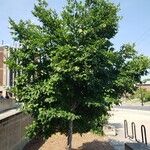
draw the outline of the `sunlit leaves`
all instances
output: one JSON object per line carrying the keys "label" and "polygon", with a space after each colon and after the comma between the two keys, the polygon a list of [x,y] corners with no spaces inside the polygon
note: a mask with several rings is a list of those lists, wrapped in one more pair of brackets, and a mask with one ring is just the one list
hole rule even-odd
{"label": "sunlit leaves", "polygon": [[141,75],[145,75],[150,65],[150,61],[149,58],[141,55],[139,56],[136,51],[134,45],[130,44],[124,44],[118,52],[114,47],[110,39],[114,37],[118,31],[118,22],[120,18],[117,14],[119,9],[119,7],[112,3],[105,0],[85,0],[85,3],[73,0],[68,0],[66,6],[61,13],[57,14],[56,11],[48,8],[48,4],[43,0],[38,0],[32,13],[36,17],[38,24],[36,25],[30,21],[21,21],[17,23],[11,19],[10,20],[12,34],[15,40],[19,42],[20,46],[19,48],[10,49],[10,56],[6,62],[16,75],[15,84],[12,90],[16,96],[18,101],[23,103],[23,110],[29,113],[34,119],[33,123],[28,130],[28,136],[34,136],[39,135],[43,137],[47,137],[52,134],[59,131],[65,134],[68,128],[67,124],[69,120],[74,121],[74,132],[78,132],[82,133],[93,129],[95,130],[100,123],[101,129],[108,111],[115,104],[119,104],[119,99],[125,92],[132,93],[134,90],[134,85],[140,81]]}

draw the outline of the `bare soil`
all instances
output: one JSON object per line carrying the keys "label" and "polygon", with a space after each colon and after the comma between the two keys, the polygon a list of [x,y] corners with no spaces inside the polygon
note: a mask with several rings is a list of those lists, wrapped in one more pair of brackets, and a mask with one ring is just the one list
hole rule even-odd
{"label": "bare soil", "polygon": [[[72,150],[115,150],[112,147],[109,143],[107,137],[101,136],[96,135],[91,133],[85,133],[87,134],[82,134],[82,136],[79,134],[74,134],[73,137]],[[58,133],[54,135],[53,135],[48,139],[45,141],[39,140],[41,139],[35,140],[33,140],[28,143],[24,148],[24,150],[66,150],[66,145],[67,137],[63,134]]]}

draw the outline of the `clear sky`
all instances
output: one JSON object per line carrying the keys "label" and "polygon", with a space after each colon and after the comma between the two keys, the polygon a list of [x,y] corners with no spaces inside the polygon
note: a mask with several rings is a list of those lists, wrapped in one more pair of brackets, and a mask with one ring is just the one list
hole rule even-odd
{"label": "clear sky", "polygon": [[[119,24],[119,31],[115,38],[113,40],[115,47],[118,48],[124,43],[131,43],[135,42],[136,43],[136,47],[139,52],[145,55],[150,56],[150,0],[109,0],[118,4],[120,3],[120,7],[121,9],[119,14],[123,17]],[[9,25],[8,21],[8,17],[10,17],[17,21],[21,19],[25,20],[30,19],[34,21],[36,19],[31,15],[31,10],[33,10],[34,2],[35,4],[36,0],[0,0],[0,45],[2,40],[4,40],[4,43],[10,45],[13,43],[10,34],[10,30],[8,29]],[[54,8],[58,11],[60,11],[65,4],[66,0],[48,0],[49,4],[50,7]]]}

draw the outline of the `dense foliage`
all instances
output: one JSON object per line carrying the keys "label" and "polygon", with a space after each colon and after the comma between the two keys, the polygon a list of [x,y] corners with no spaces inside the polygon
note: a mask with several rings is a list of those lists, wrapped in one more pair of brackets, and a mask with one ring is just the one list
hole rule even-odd
{"label": "dense foliage", "polygon": [[7,63],[12,70],[14,70],[16,77],[13,91],[19,102],[23,103],[23,109],[34,117],[33,123],[29,128],[29,132],[31,137],[38,135],[46,137],[58,131],[67,133],[68,125],[69,121],[73,121],[73,132],[78,132],[82,133],[88,131],[101,125],[102,116],[107,115],[107,111],[115,104],[119,103],[119,99],[124,92],[132,93],[134,90],[134,84],[140,81],[141,75],[145,75],[149,66],[149,59],[142,55],[137,55],[134,45],[126,44],[122,46],[120,50],[115,50],[111,40],[115,36],[118,31],[118,22],[120,18],[117,14],[119,7],[112,3],[105,0],[85,0],[85,2],[80,2],[73,0],[67,0],[67,5],[59,15],[53,10],[48,8],[48,4],[43,0],[38,0],[38,3],[36,4],[32,13],[37,18],[39,22],[37,25],[29,21],[20,20],[18,24],[10,18],[11,29],[14,39],[20,43],[20,47],[16,48],[10,49],[10,56]]}

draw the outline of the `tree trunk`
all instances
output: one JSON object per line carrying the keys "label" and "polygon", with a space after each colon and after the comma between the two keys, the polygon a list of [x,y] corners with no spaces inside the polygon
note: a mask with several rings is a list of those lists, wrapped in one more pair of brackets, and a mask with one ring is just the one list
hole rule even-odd
{"label": "tree trunk", "polygon": [[71,120],[70,119],[69,124],[68,137],[67,146],[67,150],[71,150],[72,148],[72,140],[73,126],[73,121]]}

